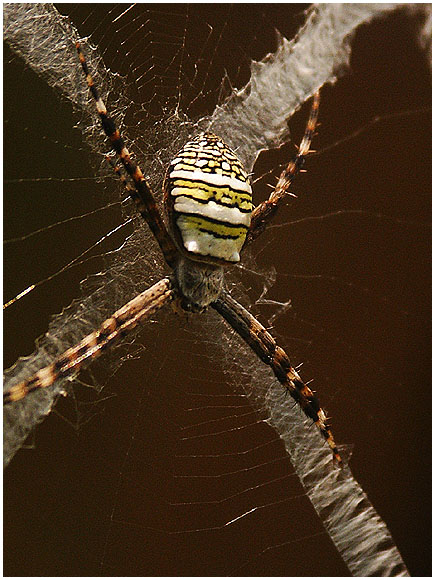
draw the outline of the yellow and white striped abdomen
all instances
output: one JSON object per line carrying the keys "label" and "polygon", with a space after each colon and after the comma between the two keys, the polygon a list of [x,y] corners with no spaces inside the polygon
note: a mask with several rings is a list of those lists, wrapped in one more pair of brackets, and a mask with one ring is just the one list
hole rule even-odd
{"label": "yellow and white striped abdomen", "polygon": [[171,163],[165,180],[165,200],[171,222],[172,229],[178,244],[189,253],[208,260],[235,262],[240,261],[240,254],[250,223],[252,208],[252,192],[248,176],[240,161],[227,145],[218,137],[210,133],[203,133],[187,143]]}

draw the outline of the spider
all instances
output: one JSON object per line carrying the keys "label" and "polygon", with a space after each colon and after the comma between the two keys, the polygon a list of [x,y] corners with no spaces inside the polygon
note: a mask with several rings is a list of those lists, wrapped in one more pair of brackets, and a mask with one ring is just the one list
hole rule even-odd
{"label": "spider", "polygon": [[210,307],[216,310],[273,372],[278,380],[304,412],[316,425],[332,452],[334,461],[339,465],[343,464],[324,412],[312,390],[304,383],[285,352],[261,323],[229,294],[224,284],[224,269],[240,261],[240,252],[260,235],[285,199],[290,185],[303,166],[316,128],[320,98],[319,93],[315,93],[304,135],[295,157],[282,172],[274,190],[268,199],[254,208],[249,177],[235,153],[216,135],[206,132],[195,137],[186,144],[169,165],[164,182],[164,203],[169,229],[165,225],[153,195],[140,168],[133,160],[94,83],[81,44],[77,41],[76,46],[79,59],[105,133],[125,171],[132,180],[134,188],[121,173],[120,167],[113,163],[116,172],[122,179],[138,211],[145,220],[158,243],[171,273],[124,305],[103,322],[100,327],[29,378],[14,385],[4,393],[4,404],[9,404],[22,399],[37,389],[50,387],[57,380],[77,372],[85,362],[97,357],[116,340],[124,336],[170,301],[178,311],[200,313]]}

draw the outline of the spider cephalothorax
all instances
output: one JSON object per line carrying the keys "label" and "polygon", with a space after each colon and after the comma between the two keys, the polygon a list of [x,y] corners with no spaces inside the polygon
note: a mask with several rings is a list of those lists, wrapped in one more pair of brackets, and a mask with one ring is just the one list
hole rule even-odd
{"label": "spider cephalothorax", "polygon": [[316,397],[292,365],[287,355],[261,323],[230,295],[224,286],[224,267],[238,262],[243,245],[253,242],[260,235],[279,206],[286,199],[290,185],[302,166],[316,127],[320,95],[315,93],[305,133],[296,156],[283,171],[270,197],[254,208],[248,175],[234,152],[218,137],[210,133],[202,133],[188,142],[169,165],[165,180],[165,203],[171,233],[167,230],[152,193],[139,166],[133,161],[95,86],[80,45],[76,43],[78,54],[104,130],[126,173],[133,182],[134,188],[128,184],[128,192],[156,239],[171,273],[126,304],[103,322],[100,327],[26,380],[20,382],[4,393],[4,402],[9,403],[20,400],[35,390],[48,387],[61,378],[76,373],[85,362],[100,355],[106,347],[132,330],[171,300],[179,300],[183,309],[198,312],[210,307],[218,312],[272,371],[280,383],[298,404],[308,418],[316,424],[330,448],[337,463],[342,463],[325,415]]}

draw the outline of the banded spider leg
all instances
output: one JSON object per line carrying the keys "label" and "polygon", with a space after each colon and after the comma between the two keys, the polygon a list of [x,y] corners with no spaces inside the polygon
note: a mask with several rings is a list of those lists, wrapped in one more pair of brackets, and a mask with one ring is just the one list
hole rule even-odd
{"label": "banded spider leg", "polygon": [[4,393],[4,405],[22,399],[35,390],[53,385],[55,381],[73,374],[79,370],[86,362],[97,357],[117,340],[129,333],[139,324],[146,320],[173,298],[174,292],[173,284],[169,278],[164,278],[137,296],[114,313],[101,324],[100,328],[86,336],[75,346],[66,351],[49,365],[40,370],[28,379],[16,384]]}

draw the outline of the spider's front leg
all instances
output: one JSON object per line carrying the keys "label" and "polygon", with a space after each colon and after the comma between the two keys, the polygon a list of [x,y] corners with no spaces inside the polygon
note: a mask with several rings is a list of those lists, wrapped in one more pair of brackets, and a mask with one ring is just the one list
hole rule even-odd
{"label": "spider's front leg", "polygon": [[25,398],[28,394],[40,389],[52,386],[56,381],[72,375],[82,368],[87,362],[98,357],[117,340],[128,334],[174,298],[176,294],[172,280],[168,278],[164,278],[134,298],[115,312],[101,324],[97,330],[84,337],[79,343],[65,351],[62,355],[58,356],[51,364],[41,369],[29,378],[14,385],[3,393],[4,404],[12,403]]}
{"label": "spider's front leg", "polygon": [[317,91],[313,97],[312,105],[304,136],[299,146],[297,155],[287,166],[282,172],[274,190],[268,199],[257,206],[252,213],[251,218],[251,224],[247,236],[245,246],[256,239],[265,229],[277,211],[279,206],[285,201],[290,186],[294,179],[303,167],[306,156],[310,149],[312,139],[316,128],[320,101],[320,95]]}
{"label": "spider's front leg", "polygon": [[297,371],[293,368],[287,355],[283,349],[279,347],[270,333],[240,304],[224,291],[219,298],[211,306],[221,315],[252,349],[262,361],[270,367],[278,380],[287,390],[308,418],[312,419],[317,426],[332,451],[334,459],[341,467],[344,463],[339,453],[324,412],[320,405],[318,400],[311,390],[302,380]]}

